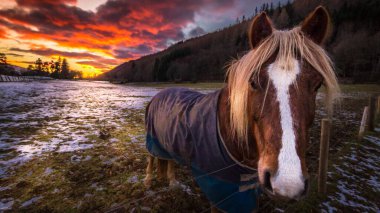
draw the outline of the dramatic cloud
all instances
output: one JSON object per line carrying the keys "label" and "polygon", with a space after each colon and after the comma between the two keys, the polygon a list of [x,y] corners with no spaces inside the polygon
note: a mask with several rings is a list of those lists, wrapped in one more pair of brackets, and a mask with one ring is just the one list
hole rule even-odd
{"label": "dramatic cloud", "polygon": [[24,56],[24,55],[13,53],[6,53],[7,56],[22,57]]}
{"label": "dramatic cloud", "polygon": [[202,35],[206,33],[204,29],[200,27],[195,27],[197,28],[192,29],[189,34],[191,37],[194,37]]}
{"label": "dramatic cloud", "polygon": [[[125,61],[137,58],[163,49],[173,42],[201,35],[220,27],[233,23],[236,17],[251,13],[257,4],[251,1],[227,0],[220,1],[202,0],[185,1],[181,0],[164,0],[160,1],[148,0],[131,1],[125,0],[98,0],[94,1],[76,0],[6,0],[0,7],[0,42],[10,57],[18,57],[20,61],[29,61],[32,57],[36,58],[41,57],[45,60],[49,60],[55,56],[65,57],[74,62],[74,68],[79,69],[84,68],[98,72],[105,71]],[[25,54],[28,59],[22,59],[21,53]]]}
{"label": "dramatic cloud", "polygon": [[65,57],[74,58],[99,58],[98,56],[88,53],[69,52],[60,51],[51,49],[36,49],[26,50],[18,48],[11,48],[8,50],[12,51],[28,53],[33,53],[37,55],[44,56],[53,56],[57,55]]}

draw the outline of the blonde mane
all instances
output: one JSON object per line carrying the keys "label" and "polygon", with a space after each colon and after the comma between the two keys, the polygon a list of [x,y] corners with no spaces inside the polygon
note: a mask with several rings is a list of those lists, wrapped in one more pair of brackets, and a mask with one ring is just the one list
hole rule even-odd
{"label": "blonde mane", "polygon": [[330,59],[324,49],[306,37],[298,26],[293,29],[288,31],[282,31],[276,30],[257,47],[251,50],[239,59],[232,62],[228,69],[228,85],[230,96],[230,118],[233,136],[235,136],[241,141],[247,141],[248,129],[248,98],[250,87],[250,79],[254,78],[258,78],[258,74],[265,62],[278,50],[277,59],[273,62],[287,70],[292,70],[294,65],[292,59],[296,58],[296,52],[324,77],[323,85],[326,87],[326,104],[330,117],[332,114],[332,107],[334,100],[338,95],[340,91],[336,76],[334,72],[333,65]]}

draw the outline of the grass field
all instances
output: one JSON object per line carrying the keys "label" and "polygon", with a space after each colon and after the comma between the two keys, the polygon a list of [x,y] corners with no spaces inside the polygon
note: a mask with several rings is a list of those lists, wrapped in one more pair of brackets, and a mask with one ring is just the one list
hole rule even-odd
{"label": "grass field", "polygon": [[[151,189],[146,190],[142,183],[145,173],[147,153],[145,149],[144,114],[144,107],[152,96],[163,88],[173,86],[184,86],[207,92],[222,87],[223,83],[177,84],[139,84],[117,85],[95,82],[77,82],[63,83],[58,81],[31,85],[26,83],[10,83],[5,86],[0,83],[0,98],[7,101],[0,107],[0,177],[0,210],[42,212],[103,212],[108,210],[139,212],[197,212],[208,211],[209,204],[192,179],[188,169],[178,166],[178,178],[181,184],[179,188],[169,189],[165,183],[155,181]],[[302,201],[295,203],[274,202],[264,195],[260,198],[260,209],[264,212],[289,212],[338,211],[375,212],[379,211],[380,181],[380,138],[380,132],[370,132],[362,143],[356,140],[362,111],[370,94],[380,92],[380,85],[342,85],[342,99],[334,117],[329,160],[328,193],[320,196],[316,192],[316,176],[318,164],[320,119],[326,115],[322,102],[323,93],[319,95],[315,123],[311,131],[311,141],[307,154],[309,170],[311,174],[311,189],[308,197]]]}

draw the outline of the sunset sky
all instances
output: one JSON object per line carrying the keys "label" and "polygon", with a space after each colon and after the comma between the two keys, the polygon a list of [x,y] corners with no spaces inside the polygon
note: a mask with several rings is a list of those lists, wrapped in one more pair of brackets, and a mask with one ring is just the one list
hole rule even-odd
{"label": "sunset sky", "polygon": [[[90,76],[94,73],[98,74],[109,70],[123,62],[159,51],[178,41],[210,32],[236,22],[236,18],[244,16],[251,17],[255,8],[269,0],[181,0],[64,0],[0,0],[0,51],[8,56],[8,63],[25,67],[35,62],[37,58],[47,61],[56,60],[58,56],[67,58],[72,69],[79,70]],[[277,1],[272,2],[277,6]]]}

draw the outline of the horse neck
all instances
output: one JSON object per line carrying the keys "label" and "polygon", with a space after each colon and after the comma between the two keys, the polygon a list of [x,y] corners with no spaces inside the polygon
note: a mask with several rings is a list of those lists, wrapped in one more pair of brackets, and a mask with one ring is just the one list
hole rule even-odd
{"label": "horse neck", "polygon": [[[256,142],[254,138],[251,126],[250,124],[249,127],[248,143],[245,141],[238,141],[233,138],[231,131],[230,117],[230,113],[229,94],[228,88],[227,86],[222,89],[219,99],[218,104],[218,116],[220,131],[220,136],[223,140],[227,149],[232,156],[240,162],[249,166],[256,168],[257,166],[257,162],[258,156]],[[248,106],[248,109],[251,109],[251,106]]]}

